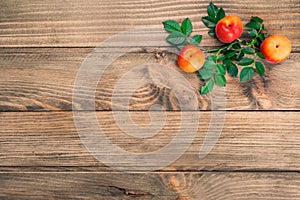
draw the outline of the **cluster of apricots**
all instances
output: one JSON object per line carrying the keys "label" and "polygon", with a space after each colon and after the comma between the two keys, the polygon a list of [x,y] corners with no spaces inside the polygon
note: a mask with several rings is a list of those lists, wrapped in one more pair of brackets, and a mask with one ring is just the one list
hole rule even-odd
{"label": "cluster of apricots", "polygon": [[[272,35],[264,40],[261,44],[260,49],[261,52],[264,56],[266,60],[270,62],[275,64],[283,61],[290,55],[291,51],[291,44],[290,40],[286,37],[281,35]],[[242,21],[238,16],[228,15],[217,22],[215,29],[216,36],[220,42],[225,43],[231,43],[240,38],[242,34],[243,30],[243,26]],[[203,52],[196,46],[192,45],[188,45],[182,48],[178,56],[178,65],[186,72],[194,72],[199,70],[203,65],[205,61],[205,56]]]}

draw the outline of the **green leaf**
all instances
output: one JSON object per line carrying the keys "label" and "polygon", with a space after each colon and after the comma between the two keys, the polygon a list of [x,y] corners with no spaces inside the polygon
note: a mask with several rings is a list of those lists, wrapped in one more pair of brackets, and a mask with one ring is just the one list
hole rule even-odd
{"label": "green leaf", "polygon": [[249,47],[245,48],[243,48],[242,51],[243,53],[248,54],[255,54],[255,50],[253,48]]}
{"label": "green leaf", "polygon": [[232,62],[231,59],[227,59],[223,61],[223,64],[226,68],[229,67]]}
{"label": "green leaf", "polygon": [[216,65],[217,72],[221,75],[225,75],[226,74],[226,70],[224,66],[225,65],[219,64]]}
{"label": "green leaf", "polygon": [[214,87],[214,83],[213,79],[209,79],[205,84],[205,85],[202,86],[201,89],[200,93],[202,94],[206,94],[210,92],[213,88]]}
{"label": "green leaf", "polygon": [[216,56],[215,55],[211,55],[206,58],[211,61],[216,62]]}
{"label": "green leaf", "polygon": [[237,77],[238,73],[238,69],[236,65],[233,63],[232,63],[228,66],[227,70],[231,77]]}
{"label": "green leaf", "polygon": [[177,48],[180,50],[186,45],[180,44],[182,45],[177,45]]}
{"label": "green leaf", "polygon": [[254,75],[254,69],[251,67],[247,67],[243,68],[240,74],[240,82],[244,82],[248,81],[252,79]]}
{"label": "green leaf", "polygon": [[256,70],[257,71],[259,75],[264,76],[265,71],[264,66],[261,62],[257,61],[255,62]]}
{"label": "green leaf", "polygon": [[172,32],[167,38],[166,40],[170,43],[174,45],[177,45],[181,44],[185,41],[186,37],[183,33],[179,32]]}
{"label": "green leaf", "polygon": [[211,1],[209,5],[207,8],[207,12],[209,16],[216,17],[217,15],[218,10],[219,10],[217,6],[215,6]]}
{"label": "green leaf", "polygon": [[226,56],[223,54],[219,55],[219,56],[217,60],[218,61],[222,61],[226,59]]}
{"label": "green leaf", "polygon": [[257,39],[254,38],[251,42],[250,44],[252,45],[257,43]]}
{"label": "green leaf", "polygon": [[252,19],[257,22],[261,24],[263,23],[263,19],[259,18],[261,17],[256,16],[252,16]]}
{"label": "green leaf", "polygon": [[226,58],[230,58],[236,55],[236,52],[232,51],[233,52],[226,53],[225,57],[226,55]]}
{"label": "green leaf", "polygon": [[265,37],[263,33],[260,33],[258,36],[261,41],[264,41]]}
{"label": "green leaf", "polygon": [[265,59],[265,56],[260,52],[258,52],[257,55],[259,58],[264,59]]}
{"label": "green leaf", "polygon": [[259,24],[256,22],[248,22],[245,26],[245,27],[253,29],[260,29],[260,24]]}
{"label": "green leaf", "polygon": [[173,31],[177,32],[181,32],[181,28],[179,23],[177,21],[173,20],[169,20],[164,22],[163,23],[165,30],[169,31],[170,32],[175,32]]}
{"label": "green leaf", "polygon": [[208,35],[212,37],[212,38],[216,38],[216,34],[214,29],[212,29],[208,31]]}
{"label": "green leaf", "polygon": [[201,79],[206,80],[212,77],[214,73],[212,70],[213,69],[202,68],[202,69],[198,71],[198,75]]}
{"label": "green leaf", "polygon": [[202,35],[195,35],[190,39],[190,43],[194,45],[199,45],[200,44],[202,39]]}
{"label": "green leaf", "polygon": [[216,68],[216,65],[214,61],[210,60],[206,60],[203,66],[204,68],[208,69],[212,69]]}
{"label": "green leaf", "polygon": [[216,20],[210,16],[204,16],[206,17],[202,17],[202,21],[206,27],[211,28],[215,28],[216,24]]}
{"label": "green leaf", "polygon": [[182,32],[187,36],[188,36],[192,33],[193,27],[191,22],[189,18],[186,18],[182,23],[181,28]]}
{"label": "green leaf", "polygon": [[253,37],[257,36],[258,33],[256,29],[249,29],[249,31],[248,32],[251,37]]}
{"label": "green leaf", "polygon": [[224,75],[221,75],[215,74],[214,77],[216,84],[223,87],[226,86],[226,79]]}
{"label": "green leaf", "polygon": [[184,42],[178,45],[177,46],[178,49],[180,50],[187,45],[191,44],[186,40]]}
{"label": "green leaf", "polygon": [[232,47],[235,49],[241,49],[241,48],[240,44],[236,43],[235,45],[234,43]]}
{"label": "green leaf", "polygon": [[225,17],[225,10],[224,12],[223,8],[220,8],[217,13],[216,20],[217,18],[217,22],[223,18]]}
{"label": "green leaf", "polygon": [[238,65],[245,66],[250,65],[255,62],[254,61],[252,58],[250,58],[244,57],[246,58],[242,58],[238,63]]}
{"label": "green leaf", "polygon": [[244,56],[245,54],[241,51],[236,55],[237,56],[233,58],[237,61],[240,61]]}

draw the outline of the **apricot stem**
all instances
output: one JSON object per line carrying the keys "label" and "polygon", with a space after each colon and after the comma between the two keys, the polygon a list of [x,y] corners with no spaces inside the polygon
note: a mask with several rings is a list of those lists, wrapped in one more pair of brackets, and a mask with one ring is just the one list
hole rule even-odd
{"label": "apricot stem", "polygon": [[209,53],[213,53],[219,51],[219,48],[215,49],[207,50],[204,52]]}

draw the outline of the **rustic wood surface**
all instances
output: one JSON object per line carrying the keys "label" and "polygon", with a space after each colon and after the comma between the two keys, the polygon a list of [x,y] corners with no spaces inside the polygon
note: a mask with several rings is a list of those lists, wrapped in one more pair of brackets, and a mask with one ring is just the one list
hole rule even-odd
{"label": "rustic wood surface", "polygon": [[[59,110],[67,111],[72,110],[72,92],[77,73],[80,66],[91,49],[79,48],[66,49],[56,48],[30,48],[6,49],[0,49],[1,84],[0,93],[0,110],[5,111],[14,110],[40,111]],[[265,63],[267,67],[266,77],[262,78],[258,75],[255,76],[254,80],[247,83],[239,83],[238,79],[228,77],[228,83],[226,89],[226,106],[226,110],[299,110],[300,106],[300,75],[298,66],[300,66],[300,57],[298,53],[292,53],[289,59],[283,63],[275,66]],[[96,92],[96,110],[111,110],[112,105],[111,98],[113,91],[118,80],[128,71],[137,66],[147,63],[154,63],[161,64],[172,69],[176,70],[176,56],[161,50],[150,49],[145,54],[145,50],[137,49],[118,58],[105,72],[99,82]],[[163,104],[167,110],[180,110],[180,107],[170,95],[170,90],[160,87],[154,87],[148,84],[143,86],[136,91],[135,96],[129,107],[130,110],[148,110],[155,103]],[[199,100],[199,110],[211,110],[211,102],[210,95],[199,95],[199,90],[201,83],[196,74],[181,73],[189,81],[194,88]],[[115,109],[122,110],[129,108],[115,104]],[[76,110],[83,110],[86,108],[76,104]],[[136,83],[137,79],[129,79],[130,83]],[[92,88],[84,88],[82,92],[88,91]],[[145,73],[146,77],[150,73]],[[175,88],[176,82],[173,83]],[[159,52],[162,56],[158,56]]]}
{"label": "rustic wood surface", "polygon": [[69,199],[118,199],[122,200],[127,199],[160,199],[167,200],[172,199],[180,200],[203,199],[214,200],[229,199],[233,200],[254,199],[285,199],[292,200],[300,198],[299,185],[300,176],[299,173],[251,173],[247,172],[240,173],[236,172],[230,173],[200,172],[182,173],[184,172],[172,173],[167,172],[142,174],[110,173],[93,172],[87,173],[70,172],[54,173],[38,173],[34,172],[28,173],[21,173],[0,173],[1,180],[0,185],[3,189],[0,194],[0,198],[23,199],[47,199],[51,197],[54,199],[62,198]]}
{"label": "rustic wood surface", "polygon": [[[116,171],[93,157],[85,147],[77,132],[73,119],[72,104],[72,92],[77,73],[82,63],[95,47],[113,35],[139,27],[160,26],[162,21],[169,19],[182,21],[186,16],[192,20],[196,33],[204,35],[202,44],[204,48],[212,48],[222,45],[206,35],[207,30],[199,19],[206,14],[206,7],[210,1],[198,0],[162,0],[112,0],[108,2],[101,0],[90,0],[84,1],[0,0],[0,199],[165,199],[188,200],[211,199],[300,199],[300,116],[300,4],[299,0],[280,0],[276,2],[253,0],[240,1],[234,0],[213,2],[229,13],[240,16],[244,23],[254,14],[264,19],[269,34],[284,34],[292,41],[292,53],[286,61],[274,66],[266,62],[266,76],[262,78],[256,75],[253,81],[241,84],[235,79],[229,78],[226,88],[226,99],[216,99],[221,103],[226,103],[225,121],[221,136],[212,151],[203,159],[199,159],[199,151],[209,127],[218,124],[210,124],[213,113],[218,111],[212,106],[211,95],[197,95],[198,107],[183,112],[187,114],[199,113],[200,117],[197,134],[192,144],[178,160],[154,172],[146,172],[141,162],[140,168],[129,173]],[[134,93],[129,105],[125,107],[112,101],[112,94],[117,81],[127,72],[137,66],[147,63],[156,63],[177,71],[189,81],[196,93],[202,84],[195,74],[186,74],[176,68],[176,55],[169,52],[168,47],[162,40],[165,33],[161,26],[161,30],[149,33],[141,32],[142,37],[148,38],[147,46],[132,46],[131,50],[113,62],[101,77],[96,91],[95,106],[98,122],[112,143],[130,152],[152,152],[165,146],[174,138],[181,122],[181,108],[172,91],[159,85],[145,84]],[[156,114],[167,114],[164,126],[158,134],[149,138],[134,138],[123,133],[115,122],[114,115],[129,109],[133,121],[140,125],[146,125],[150,123],[149,112],[153,104],[161,104],[166,111],[154,108]],[[75,112],[92,112],[84,104],[73,103]],[[117,161],[117,165],[127,167],[126,159]],[[93,88],[86,88],[82,90],[83,95]],[[168,158],[169,154],[163,154],[161,158]],[[110,46],[103,49],[110,52]],[[129,80],[133,83],[139,80]],[[154,122],[160,119],[154,118]]]}
{"label": "rustic wood surface", "polygon": [[[198,133],[193,143],[183,156],[171,165],[163,169],[168,170],[236,170],[240,171],[261,170],[296,171],[300,170],[300,137],[299,133],[300,125],[300,120],[297,112],[227,112],[221,137],[211,153],[204,160],[199,160],[199,149],[208,130],[211,112],[203,112],[200,117]],[[72,112],[29,112],[21,113],[9,112],[0,114],[0,139],[1,143],[0,150],[1,163],[0,167],[12,167],[33,166],[42,168],[43,166],[52,167],[73,167],[98,166],[103,170],[110,170],[90,155],[80,140],[74,125]],[[151,152],[166,146],[176,135],[179,129],[181,116],[181,112],[167,112],[166,122],[161,132],[154,137],[146,139],[138,139],[124,134],[114,121],[113,112],[97,112],[99,123],[107,136],[115,144],[131,152]],[[141,125],[149,123],[149,112],[133,112],[132,117],[136,123]],[[120,165],[126,165],[126,159],[118,161]],[[170,155],[160,155],[166,158]]]}
{"label": "rustic wood surface", "polygon": [[[33,46],[46,47],[50,46],[73,47],[93,47],[113,34],[140,26],[160,25],[163,20],[171,19],[181,20],[188,16],[195,24],[196,31],[205,34],[207,30],[200,20],[200,17],[205,15],[207,6],[210,1],[198,0],[188,0],[183,3],[181,0],[157,1],[159,0],[124,0],[126,1],[113,0],[108,2],[95,0],[81,1],[74,0],[65,2],[60,0],[46,1],[41,0],[33,1],[27,1],[18,0],[14,1],[1,1],[1,33],[0,46],[5,47],[24,47]],[[227,13],[239,15],[243,21],[249,20],[252,15],[258,15],[266,20],[266,27],[271,34],[285,34],[292,40],[293,48],[299,50],[300,43],[299,38],[299,26],[298,21],[300,17],[298,0],[280,0],[275,3],[267,2],[262,2],[259,0],[249,0],[241,2],[234,0],[227,1],[213,1],[218,5],[224,8]],[[213,39],[209,39],[209,36],[205,35],[204,46],[211,46],[211,44],[216,44]],[[153,43],[153,47],[161,46],[161,43]]]}

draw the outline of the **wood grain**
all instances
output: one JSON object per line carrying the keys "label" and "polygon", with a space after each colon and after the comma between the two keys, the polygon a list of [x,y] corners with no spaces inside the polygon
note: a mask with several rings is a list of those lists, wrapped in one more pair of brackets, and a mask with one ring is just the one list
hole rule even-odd
{"label": "wood grain", "polygon": [[[227,112],[222,133],[216,145],[207,157],[199,160],[199,150],[207,133],[211,118],[211,112],[200,112],[200,119],[198,132],[192,144],[188,149],[179,159],[161,170],[220,170],[231,171],[236,170],[240,171],[259,170],[291,171],[300,170],[300,120],[298,112]],[[5,171],[10,171],[7,167],[15,168],[23,171],[25,167],[32,167],[39,171],[53,171],[53,167],[62,168],[57,171],[71,170],[75,167],[81,168],[90,167],[97,171],[112,171],[97,160],[85,149],[74,126],[73,116],[71,112],[27,112],[21,113],[5,112],[0,114],[0,166]],[[127,135],[130,132],[123,133],[121,129],[126,128],[126,123],[118,126],[114,118],[120,113],[104,112],[97,112],[97,116],[102,129],[112,143],[129,152],[143,153],[156,151],[169,144],[179,131],[182,113],[178,112],[167,112],[163,128],[155,136],[148,138],[139,138]],[[148,112],[130,112],[133,122],[141,126],[148,124],[150,120]],[[126,159],[114,161],[116,166],[129,166]],[[166,159],[178,150],[160,155],[160,159]],[[153,118],[154,128],[159,127],[160,118]],[[147,168],[141,163],[137,163],[138,167],[137,171],[141,171]],[[195,124],[189,123],[186,133],[190,132]],[[218,121],[210,126],[218,126]],[[127,128],[132,125],[128,122]],[[186,115],[193,116],[191,112]],[[86,130],[82,128],[77,130]]]}
{"label": "wood grain", "polygon": [[[38,111],[61,110],[67,111],[72,109],[72,93],[76,76],[81,64],[93,49],[87,48],[10,48],[6,49],[0,49],[0,65],[1,69],[0,80],[0,111]],[[131,70],[144,64],[155,63],[163,65],[177,71],[192,85],[199,102],[198,108],[201,110],[212,110],[210,95],[199,95],[199,89],[202,84],[199,80],[196,74],[187,74],[178,69],[176,65],[176,55],[161,49],[132,49],[132,51],[123,55],[110,65],[102,76],[97,88],[95,102],[96,110],[112,110],[112,105],[118,110],[149,110],[153,104],[160,104],[167,110],[179,110],[181,109],[176,98],[171,90],[162,85],[144,84],[133,94],[129,105],[124,107],[112,101],[112,95],[118,80]],[[226,87],[226,110],[299,110],[300,102],[300,94],[299,53],[293,53],[288,60],[280,64],[272,66],[266,62],[266,77],[262,78],[256,74],[253,81],[241,84],[238,80],[228,77],[228,83]],[[94,88],[87,87],[82,89],[82,94],[81,101],[90,99],[85,94]],[[80,102],[75,105],[74,109],[81,110],[86,110],[91,108],[83,106]],[[133,84],[138,82],[140,78],[132,78],[126,83]],[[175,78],[172,85],[173,89],[178,87],[178,83]],[[142,76],[151,76],[151,68]],[[125,85],[122,91],[126,91],[127,87]]]}
{"label": "wood grain", "polygon": [[[90,0],[81,2],[76,0],[66,1],[55,0],[53,1],[27,1],[18,0],[14,1],[0,1],[0,47],[45,47],[49,46],[74,47],[93,47],[98,45],[102,41],[117,33],[139,27],[143,26],[160,25],[162,21],[172,18],[180,21],[189,16],[194,23],[195,32],[205,35],[202,45],[207,46],[212,46],[219,45],[216,41],[210,38],[206,35],[207,30],[199,19],[206,14],[206,8],[209,1],[199,0],[189,0],[184,2],[177,0],[159,1],[155,0],[145,1],[134,1],[128,0],[124,1],[114,0],[108,2],[103,0],[99,1],[95,0]],[[299,51],[300,43],[300,27],[299,22],[300,16],[299,11],[298,0],[280,0],[273,4],[256,0],[239,1],[233,0],[225,1],[215,0],[216,5],[224,8],[227,13],[240,16],[245,24],[252,15],[257,15],[265,19],[266,26],[270,34],[282,34],[291,39],[294,51]],[[151,42],[155,47],[161,45],[161,41],[155,40]],[[251,5],[251,10],[247,5]]]}
{"label": "wood grain", "polygon": [[[238,1],[234,0],[215,0],[214,3],[224,8],[227,13],[240,16],[245,24],[252,15],[262,17],[270,34],[284,34],[292,41],[292,53],[288,60],[275,66],[265,63],[267,75],[263,78],[256,75],[253,81],[241,84],[236,80],[228,77],[228,83],[226,89],[226,101],[217,93],[213,102],[210,95],[199,95],[198,90],[202,83],[195,74],[186,74],[179,70],[175,63],[176,55],[166,50],[167,46],[165,42],[166,33],[161,24],[163,20],[172,19],[180,21],[187,17],[193,21],[195,34],[203,34],[202,47],[213,48],[222,44],[206,35],[207,30],[201,22],[201,17],[206,15],[206,7],[209,2],[202,0],[165,0],[109,0],[64,1],[22,0],[6,1],[2,0],[0,6],[0,199],[149,199],[204,200],[283,199],[300,199],[300,120],[299,116],[300,100],[299,69],[300,63],[300,23],[299,0],[281,0],[274,2],[255,0]],[[115,60],[105,72],[97,85],[95,103],[97,121],[108,139],[117,146],[131,153],[147,153],[156,151],[169,144],[176,135],[181,126],[182,116],[187,120],[185,133],[182,144],[188,143],[186,138],[194,126],[198,126],[197,134],[189,148],[176,161],[154,172],[145,171],[158,160],[150,160],[151,165],[139,162],[131,173],[118,172],[109,165],[98,160],[87,150],[77,131],[88,131],[92,123],[87,123],[85,127],[75,128],[72,103],[77,114],[82,114],[83,119],[94,107],[84,101],[91,99],[88,95],[94,88],[88,87],[82,88],[79,98],[72,102],[72,93],[77,73],[82,63],[96,46],[120,32],[134,30],[140,30],[134,35],[133,40],[115,41],[100,47],[108,53],[118,53],[124,46],[131,48],[129,52]],[[118,80],[132,68],[148,63],[156,63],[177,71],[191,84],[197,98],[198,107],[180,112],[179,102],[172,90],[160,84],[145,84],[138,88],[133,94],[127,107],[112,101],[112,94]],[[226,102],[227,110],[222,134],[211,152],[203,159],[199,159],[199,150],[210,127],[220,126],[221,120],[211,121],[216,109],[213,104]],[[137,128],[149,125],[160,132],[151,137],[138,138],[124,133],[124,128],[131,128],[139,134],[147,132]],[[114,165],[125,168],[130,166],[128,158],[114,160]],[[115,121],[117,115],[124,114],[124,110],[129,110],[131,120]],[[158,156],[162,161],[167,159],[178,152],[176,147],[173,151]],[[155,71],[149,66],[143,76],[155,79]],[[137,83],[140,79],[132,79],[122,87],[122,92],[128,90],[128,85]],[[200,114],[199,122],[192,119],[195,113]],[[141,28],[156,26],[152,31],[145,31]],[[152,106],[159,103],[166,112]],[[100,132],[93,132],[91,136],[97,138]],[[116,156],[111,152],[109,156],[113,161]],[[105,147],[105,142],[100,140],[99,145]],[[107,57],[100,58],[99,66]],[[151,122],[149,109],[154,117]],[[131,125],[130,121],[136,123],[137,127]],[[173,79],[174,85],[180,81]],[[241,37],[248,39],[245,33]],[[165,116],[165,122],[160,118]]]}
{"label": "wood grain", "polygon": [[300,198],[300,177],[299,173],[207,173],[149,173],[145,174],[123,173],[0,173],[0,186],[1,190],[0,199],[44,199],[50,197],[56,199],[149,199],[161,199],[192,200],[204,199],[207,200],[224,200],[263,199],[294,200]]}

